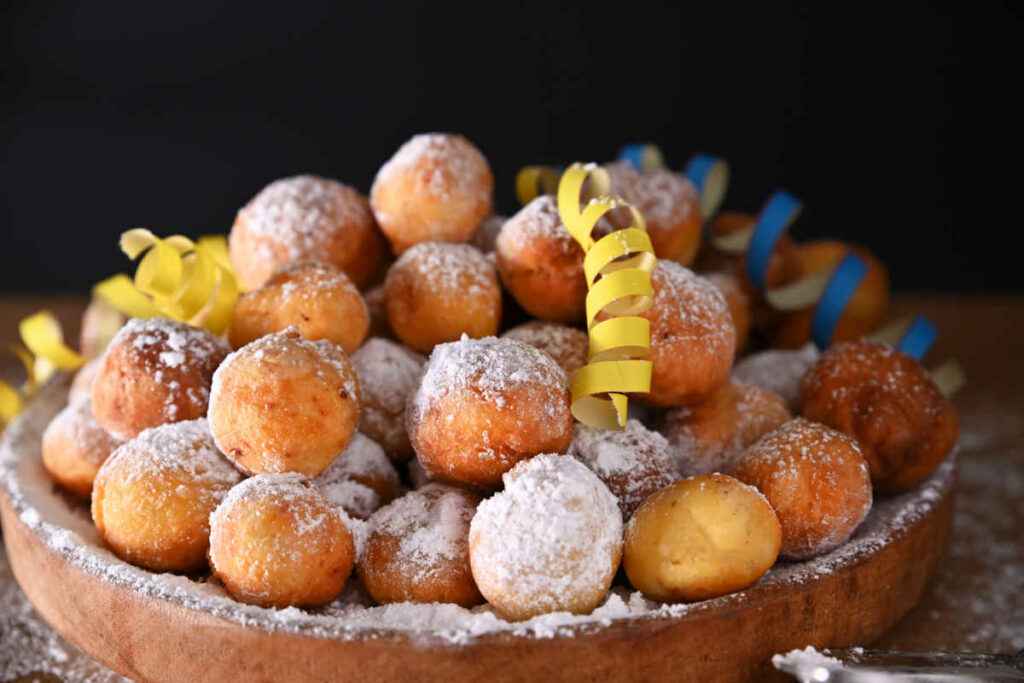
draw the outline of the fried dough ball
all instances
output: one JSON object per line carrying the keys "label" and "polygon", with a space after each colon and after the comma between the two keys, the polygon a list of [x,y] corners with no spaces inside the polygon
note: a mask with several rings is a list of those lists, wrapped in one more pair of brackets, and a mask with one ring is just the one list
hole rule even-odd
{"label": "fried dough ball", "polygon": [[733,380],[745,384],[751,384],[775,393],[783,398],[791,413],[800,413],[800,382],[806,372],[817,360],[820,354],[814,344],[808,344],[798,350],[769,350],[752,354],[743,359],[734,367],[732,375]]}
{"label": "fried dough ball", "polygon": [[147,430],[117,448],[103,464],[95,478],[92,494],[92,518],[100,535],[111,550],[126,561],[153,571],[192,572],[206,567],[210,528],[210,515],[227,493],[243,477],[217,452],[205,418],[164,425]]}
{"label": "fried dough ball", "polygon": [[717,472],[727,472],[732,464],[741,456],[745,449],[761,437],[777,428],[792,418],[782,398],[776,394],[756,386],[730,381],[717,390],[702,404],[671,409],[664,416],[660,430],[673,446],[682,474],[688,476]]}
{"label": "fried dough ball", "polygon": [[658,406],[690,405],[700,402],[727,381],[735,350],[735,331],[725,299],[714,285],[675,262],[660,260],[651,276],[654,298],[652,307],[641,315],[650,321],[651,353],[653,368],[651,391],[645,397],[646,402]]}
{"label": "fried dough ball", "polygon": [[504,224],[495,243],[498,270],[504,285],[523,309],[537,318],[557,322],[576,322],[584,319],[587,285],[583,269],[583,250],[563,225],[554,198],[547,195],[541,195],[530,202]]}
{"label": "fried dough ball", "polygon": [[828,349],[806,374],[801,384],[802,412],[805,417],[822,422],[855,438],[868,462],[873,483],[882,492],[897,492],[911,489],[930,475],[946,457],[957,441],[959,430],[957,413],[951,402],[945,398],[920,364],[912,358],[883,344],[863,340],[839,344]]}
{"label": "fried dough ball", "polygon": [[[709,239],[703,242],[694,265],[694,269],[700,272],[725,272],[739,276],[743,266],[743,253],[729,253],[716,248],[713,240]],[[755,215],[744,212],[734,211],[720,211],[709,224],[709,235],[713,238],[721,238],[733,233],[749,229],[755,225],[757,219]]]}
{"label": "fried dough ball", "polygon": [[83,356],[88,359],[93,359],[100,356],[126,321],[126,317],[103,298],[92,298],[82,316],[80,335],[80,349]]}
{"label": "fried dough ball", "polygon": [[568,449],[568,454],[574,456],[586,465],[602,480],[617,499],[624,520],[628,520],[636,510],[650,495],[681,478],[670,445],[662,435],[645,427],[638,420],[629,419],[624,430],[606,430],[594,428],[583,424],[576,424],[574,438]]}
{"label": "fried dough ball", "polygon": [[261,474],[248,479],[233,487],[211,516],[210,560],[214,573],[233,597],[242,602],[268,607],[317,606],[330,602],[340,593],[352,570],[355,558],[355,545],[341,513],[330,504],[310,481],[297,474]]}
{"label": "fried dough ball", "polygon": [[376,442],[357,431],[345,451],[334,460],[313,482],[332,504],[343,509],[347,515],[359,519],[366,519],[376,510],[396,497],[401,487],[399,475],[381,447]]}
{"label": "fried dough ball", "polygon": [[418,387],[421,372],[426,358],[398,344],[385,339],[372,338],[352,356],[351,360],[360,382],[362,403],[360,430],[378,443],[395,463],[406,462],[414,453],[406,429],[404,417],[406,403]]}
{"label": "fried dough ball", "polygon": [[227,344],[207,331],[167,319],[130,319],[116,335],[102,357],[101,365],[93,382],[91,394],[94,416],[99,424],[117,438],[130,439],[145,429],[167,423],[201,418],[206,415],[213,373],[230,350]]}
{"label": "fried dough ball", "polygon": [[73,401],[54,417],[45,430],[42,439],[42,463],[52,478],[64,489],[82,498],[88,499],[91,495],[93,482],[101,466],[122,441],[112,436],[96,423],[92,414],[91,400],[87,397],[81,400]]}
{"label": "fried dough ball", "polygon": [[369,327],[369,312],[363,297],[345,274],[332,266],[318,262],[306,262],[288,266],[274,274],[260,289],[241,294],[236,304],[229,334],[229,339],[233,347],[238,348],[260,337],[294,326],[304,338],[315,340],[323,339],[337,344],[347,353],[352,354],[365,340]]}
{"label": "fried dough ball", "polygon": [[319,260],[330,264],[342,271],[359,287],[367,286],[377,275],[383,263],[386,247],[376,225],[366,198],[354,189],[333,180],[311,175],[299,175],[278,180],[268,185],[239,211],[229,237],[230,259],[242,288],[248,290],[259,288],[276,272],[285,266],[309,260]]}
{"label": "fried dough ball", "polygon": [[494,180],[487,160],[471,142],[459,135],[433,133],[417,135],[404,144],[378,171],[370,193],[370,202],[377,220],[396,254],[400,254],[416,244],[429,241],[450,242],[465,242],[471,239],[481,223],[491,212]]}
{"label": "fried dough ball", "polygon": [[[859,338],[877,329],[887,315],[890,292],[890,284],[888,271],[879,259],[862,247],[833,241],[806,242],[796,246],[794,252],[802,275],[806,276],[831,270],[851,251],[861,257],[868,266],[867,273],[852,296],[836,326],[832,339],[832,343]],[[810,340],[814,308],[814,307],[785,315],[769,334],[774,347],[791,349],[799,348]]]}
{"label": "fried dough ball", "polygon": [[69,404],[85,399],[91,400],[92,386],[99,371],[102,366],[102,361],[101,357],[95,357],[88,361],[76,372],[71,384],[68,395]]}
{"label": "fried dough ball", "polygon": [[756,489],[726,475],[714,473],[681,480],[655,493],[638,509],[626,528],[623,564],[630,583],[650,599],[665,602],[698,601],[732,593],[751,586],[772,567],[779,555],[783,535],[779,520],[768,501]]}
{"label": "fried dough ball", "polygon": [[539,321],[530,321],[507,330],[501,338],[512,339],[532,346],[546,353],[553,358],[568,376],[586,364],[588,359],[589,341],[587,334],[581,330],[561,324]]}
{"label": "fried dough ball", "polygon": [[374,600],[382,604],[401,602],[434,603],[453,603],[467,608],[483,603],[483,599],[474,581],[470,566],[468,540],[470,522],[481,499],[473,493],[440,484],[429,484],[423,488],[410,492],[374,513],[369,522],[369,531],[364,550],[357,567],[359,577]]}
{"label": "fried dough ball", "polygon": [[217,445],[236,466],[248,473],[297,472],[316,477],[347,447],[357,427],[360,411],[360,393],[358,380],[349,360],[340,347],[324,340],[312,341],[304,339],[293,329],[260,338],[228,356],[214,375],[209,411],[210,425]]}
{"label": "fried dough ball", "polygon": [[565,611],[577,614],[588,614],[603,602],[618,568],[622,552],[622,519],[615,497],[593,472],[572,456],[542,454],[521,463],[504,475],[505,489],[480,504],[470,526],[469,544],[472,572],[481,593],[502,617],[516,622],[551,612]]}
{"label": "fried dough ball", "polygon": [[707,273],[705,277],[721,292],[727,303],[736,334],[736,352],[741,353],[747,344],[752,323],[752,316],[750,300],[743,287],[739,278],[734,275],[724,272]]}
{"label": "fried dough ball", "polygon": [[457,340],[463,333],[475,338],[494,335],[499,329],[502,310],[501,292],[495,267],[480,251],[470,245],[435,242],[419,243],[403,254],[389,269],[385,283],[386,303],[390,327],[402,342],[416,351],[427,353],[437,344]]}
{"label": "fried dough ball", "polygon": [[[640,174],[629,162],[615,162],[604,167],[610,175],[612,192],[637,208],[643,216],[656,254],[659,259],[668,259],[686,266],[693,262],[700,246],[703,221],[698,193],[692,182],[682,175],[662,168],[653,169]],[[631,221],[615,219],[615,224],[624,227]]]}
{"label": "fried dough ball", "polygon": [[811,558],[830,551],[846,542],[868,514],[872,504],[872,488],[867,464],[857,443],[850,437],[821,424],[798,417],[763,437],[742,455],[730,473],[736,478],[755,487],[765,495],[778,516],[782,529],[782,556],[796,560]]}
{"label": "fried dough ball", "polygon": [[566,374],[548,355],[530,346],[513,340],[491,338],[472,340],[465,337],[460,341],[436,346],[428,362],[418,390],[408,405],[406,417],[409,437],[420,462],[430,478],[484,488],[495,488],[500,485],[503,475],[518,462],[544,452],[563,452],[571,440],[573,423]]}
{"label": "fried dough ball", "polygon": [[471,242],[476,247],[485,253],[491,253],[495,251],[495,243],[503,225],[509,219],[505,216],[499,215],[491,215],[482,222],[476,232]]}

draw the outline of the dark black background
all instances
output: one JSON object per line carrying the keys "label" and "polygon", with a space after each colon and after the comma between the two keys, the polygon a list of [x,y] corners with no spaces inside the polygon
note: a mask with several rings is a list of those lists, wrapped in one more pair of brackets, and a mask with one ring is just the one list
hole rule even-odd
{"label": "dark black background", "polygon": [[[897,289],[1001,290],[1022,288],[1009,256],[982,236],[994,221],[977,208],[992,201],[966,190],[954,130],[954,90],[961,68],[961,18],[926,4],[770,6],[705,2],[658,6],[629,3],[558,8],[555,4],[325,3],[105,3],[12,5],[3,9],[2,88],[0,290],[83,290],[104,275],[131,268],[115,247],[120,230],[137,226],[192,235],[228,231],[237,208],[273,178],[305,171],[333,176],[367,191],[378,166],[412,133],[433,130],[460,131],[481,146],[496,172],[499,210],[513,211],[513,173],[525,163],[610,159],[623,142],[656,140],[677,169],[697,150],[728,157],[734,174],[726,206],[755,210],[771,190],[783,187],[803,198],[806,210],[793,233],[799,238],[836,237],[865,243],[890,264]],[[983,19],[991,28],[987,58],[1019,88],[1017,69],[999,51],[1016,52],[1017,23],[1012,11],[993,7]]]}

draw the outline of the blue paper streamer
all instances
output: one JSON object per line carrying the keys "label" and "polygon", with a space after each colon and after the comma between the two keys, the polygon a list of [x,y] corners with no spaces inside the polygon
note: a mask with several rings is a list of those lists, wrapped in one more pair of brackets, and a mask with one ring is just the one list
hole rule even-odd
{"label": "blue paper streamer", "polygon": [[923,316],[917,315],[899,341],[896,347],[899,351],[920,361],[932,346],[937,337],[937,330],[933,323]]}
{"label": "blue paper streamer", "polygon": [[830,345],[837,325],[852,297],[868,272],[868,266],[862,259],[853,253],[848,253],[833,272],[815,309],[812,320],[812,337],[818,348],[825,349]]}
{"label": "blue paper streamer", "polygon": [[721,159],[709,155],[699,154],[695,154],[687,163],[684,169],[683,173],[696,187],[699,193],[703,196],[705,184],[708,176],[714,166],[719,163],[723,163]]}
{"label": "blue paper streamer", "polygon": [[618,158],[621,161],[626,161],[638,171],[642,173],[653,167],[658,166],[661,158],[661,153],[655,145],[648,143],[635,143],[626,145],[620,150]]}
{"label": "blue paper streamer", "polygon": [[771,196],[762,209],[757,219],[747,254],[747,264],[748,274],[755,287],[762,290],[766,288],[766,278],[771,256],[778,241],[796,218],[802,207],[801,202],[794,196],[784,191],[777,191]]}

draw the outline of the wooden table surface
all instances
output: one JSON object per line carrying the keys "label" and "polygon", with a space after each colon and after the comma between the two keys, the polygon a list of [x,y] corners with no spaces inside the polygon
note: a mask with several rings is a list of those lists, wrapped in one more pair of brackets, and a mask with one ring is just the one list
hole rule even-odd
{"label": "wooden table surface", "polygon": [[[889,649],[1012,652],[1024,649],[1024,420],[1024,297],[975,297],[944,295],[899,295],[894,302],[892,317],[919,312],[934,320],[941,333],[926,363],[932,365],[956,357],[967,371],[968,383],[955,399],[961,415],[960,481],[952,547],[922,603],[875,646]],[[36,310],[47,307],[59,316],[70,339],[77,339],[78,320],[84,301],[78,297],[6,297],[0,301],[0,350],[15,341],[17,320]],[[33,633],[40,642],[58,643],[49,671],[78,671],[95,681],[111,680],[67,643]],[[0,680],[19,654],[11,650],[0,614]],[[18,370],[16,360],[0,353],[0,377],[9,378]],[[0,553],[0,595],[12,586],[5,559]],[[29,675],[12,680],[60,680],[53,676],[36,677]]]}

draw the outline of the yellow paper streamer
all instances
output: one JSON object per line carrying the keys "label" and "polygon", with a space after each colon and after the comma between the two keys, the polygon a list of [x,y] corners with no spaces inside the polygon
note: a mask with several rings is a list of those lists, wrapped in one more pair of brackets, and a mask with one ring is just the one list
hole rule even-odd
{"label": "yellow paper streamer", "polygon": [[[653,297],[650,275],[657,263],[642,215],[634,207],[608,194],[610,186],[608,174],[598,166],[575,163],[563,174],[558,185],[558,210],[563,223],[585,252],[584,270],[588,288],[586,307],[590,343],[588,364],[574,373],[571,379],[572,411],[577,420],[596,428],[621,429],[626,425],[629,393],[645,393],[650,390],[652,363],[648,358],[650,347],[650,322],[638,316],[651,306]],[[627,228],[615,231],[595,242],[591,233],[602,216],[616,208],[629,209],[634,223]],[[583,205],[582,190],[589,180],[588,191],[594,198]],[[597,318],[601,312],[612,317],[599,322]]]}
{"label": "yellow paper streamer", "polygon": [[518,173],[515,181],[517,198],[521,205],[525,205],[541,194],[555,194],[558,189],[560,171],[556,167],[535,165],[523,167]]}
{"label": "yellow paper streamer", "polygon": [[134,278],[123,275],[116,275],[97,284],[93,292],[127,316],[143,318],[162,316],[203,327],[216,334],[222,334],[229,327],[239,288],[229,261],[226,239],[222,236],[205,236],[194,242],[185,236],[175,235],[161,239],[148,230],[139,228],[127,231],[121,235],[120,245],[123,252],[133,260],[140,258]]}
{"label": "yellow paper streamer", "polygon": [[18,345],[13,346],[12,350],[25,367],[26,380],[21,390],[16,389],[6,382],[0,381],[0,423],[5,424],[15,417],[24,407],[25,399],[30,396],[48,379],[58,370],[70,371],[79,368],[84,362],[84,358],[79,354],[65,345],[60,324],[54,315],[48,311],[40,311],[22,320],[19,324],[19,332],[24,346]]}

